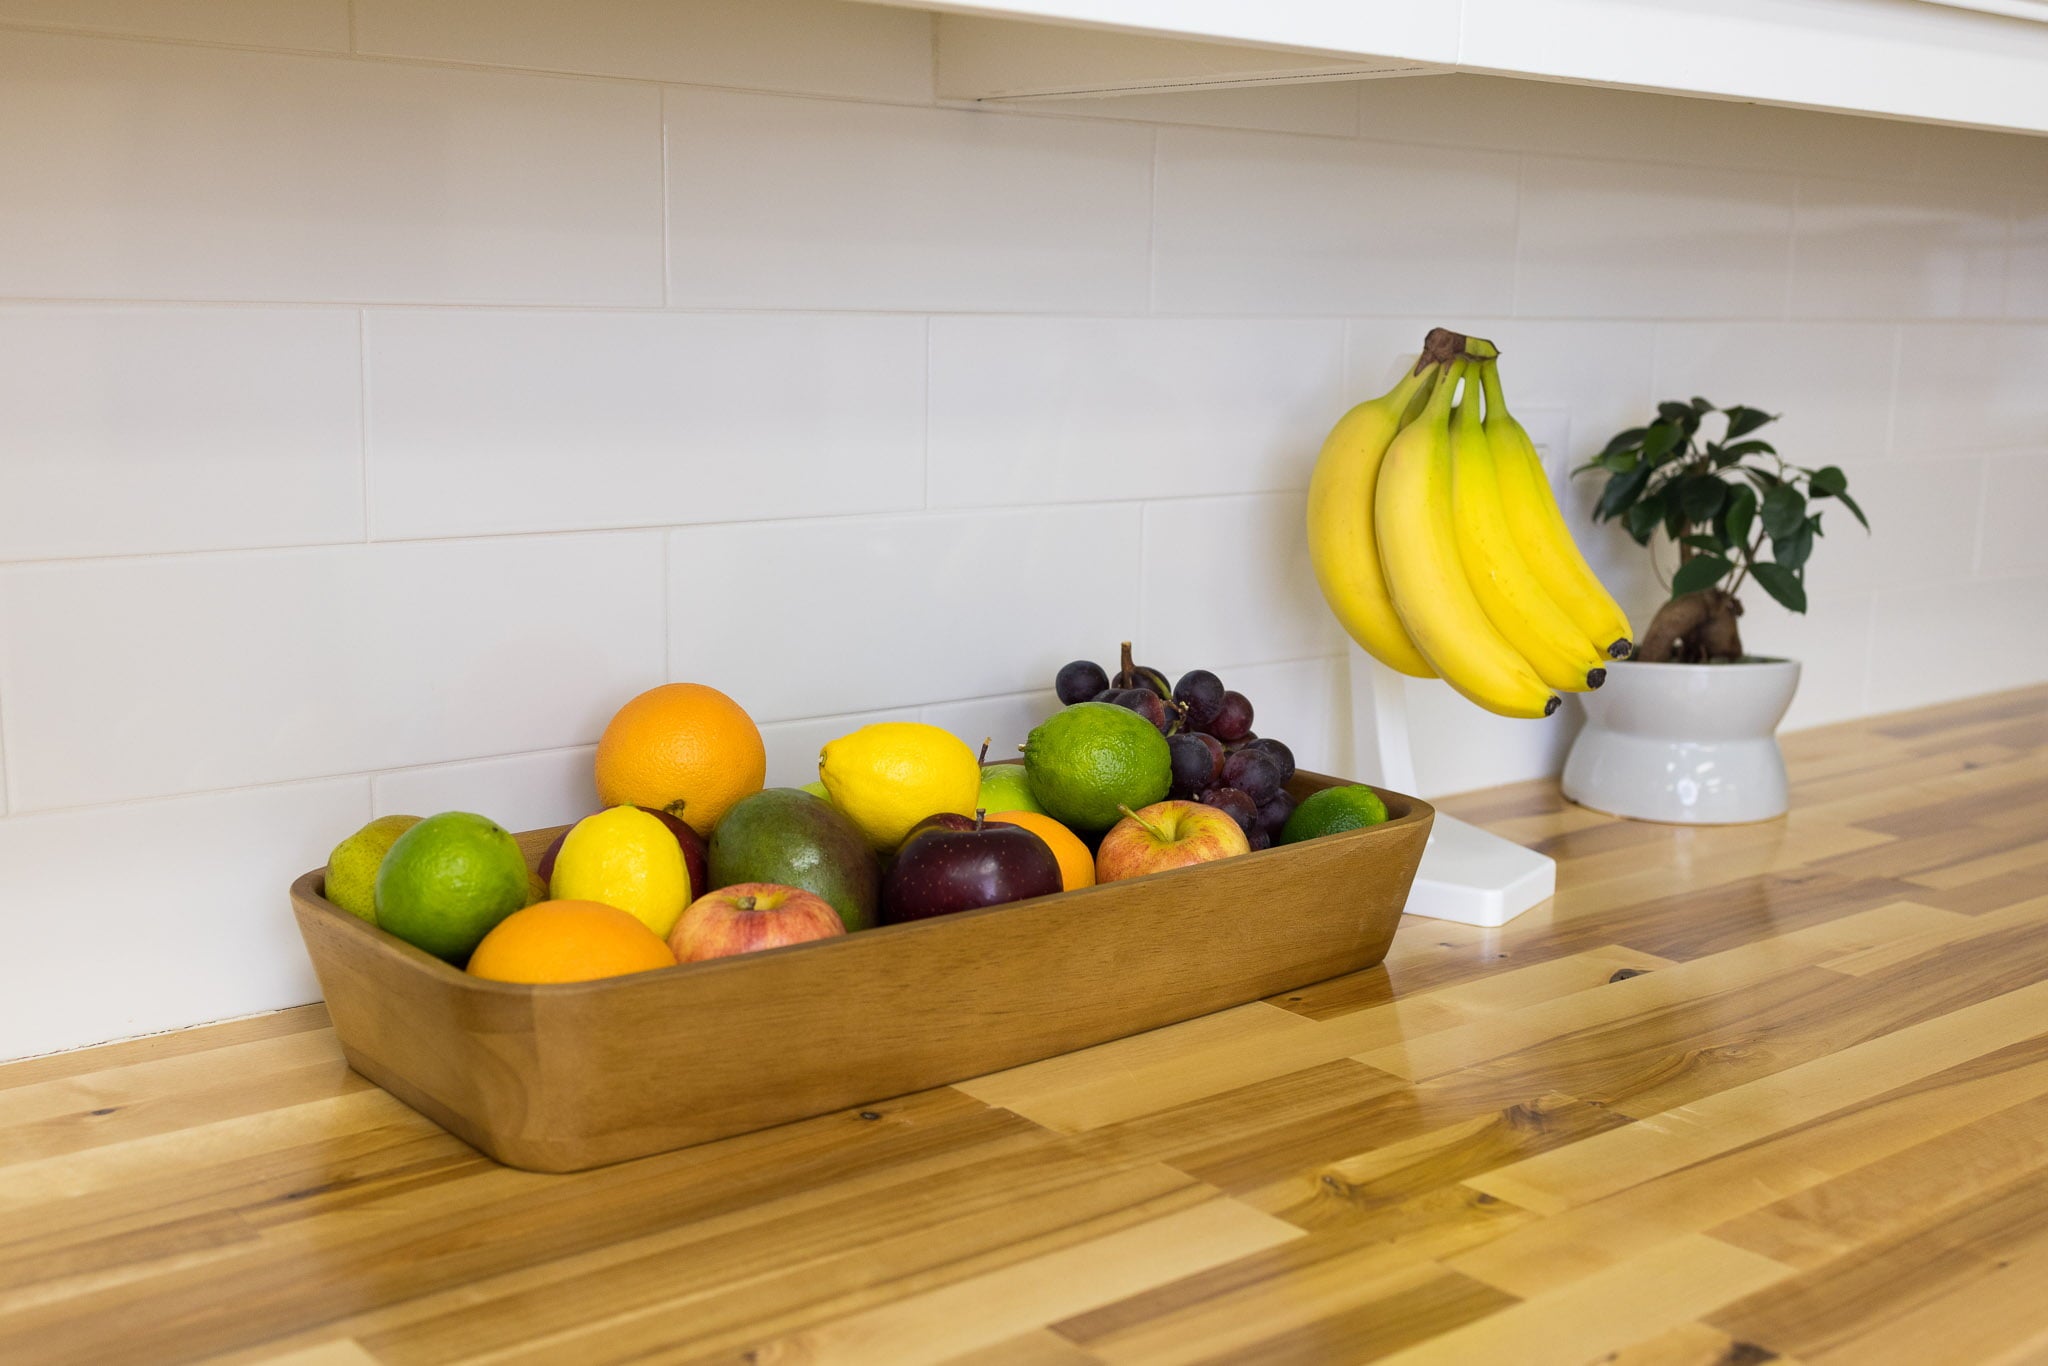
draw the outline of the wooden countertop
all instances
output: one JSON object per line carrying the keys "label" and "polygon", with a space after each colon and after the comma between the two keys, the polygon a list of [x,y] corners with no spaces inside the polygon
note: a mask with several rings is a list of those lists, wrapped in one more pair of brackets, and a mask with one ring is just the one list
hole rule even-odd
{"label": "wooden countertop", "polygon": [[1617,821],[1566,805],[1542,782],[1441,803],[1560,859],[1559,897],[1500,932],[1407,920],[1384,967],[1171,1028],[942,1090],[573,1177],[497,1167],[345,1069],[319,1007],[0,1067],[0,1362],[286,1361],[295,1365],[864,1360],[877,1363],[1302,1362],[1940,1363],[2048,1360],[2048,792],[2048,687],[1791,736],[1795,810],[1784,822],[1687,830]]}

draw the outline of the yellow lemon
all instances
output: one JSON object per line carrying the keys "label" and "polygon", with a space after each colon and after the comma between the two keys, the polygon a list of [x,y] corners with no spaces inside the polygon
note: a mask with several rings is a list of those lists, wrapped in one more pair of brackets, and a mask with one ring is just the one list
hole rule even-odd
{"label": "yellow lemon", "polygon": [[981,767],[975,751],[948,731],[923,723],[887,722],[870,724],[827,744],[820,753],[819,774],[833,805],[850,818],[878,851],[894,851],[917,821],[941,811],[972,815],[981,786]]}
{"label": "yellow lemon", "polygon": [[555,900],[594,901],[626,911],[640,921],[658,937],[664,940],[693,897],[688,873],[677,837],[657,818],[632,806],[621,805],[582,819],[571,830],[562,844],[552,871],[550,891]]}

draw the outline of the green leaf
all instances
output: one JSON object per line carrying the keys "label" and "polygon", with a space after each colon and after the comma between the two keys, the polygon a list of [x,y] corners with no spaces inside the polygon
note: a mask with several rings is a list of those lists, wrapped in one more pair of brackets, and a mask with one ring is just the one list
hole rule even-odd
{"label": "green leaf", "polygon": [[1762,523],[1765,531],[1774,541],[1791,536],[1804,521],[1806,514],[1806,500],[1797,490],[1785,484],[1779,484],[1768,491],[1763,500],[1761,510]]}
{"label": "green leaf", "polygon": [[1783,538],[1774,538],[1772,543],[1773,559],[1786,569],[1795,570],[1802,568],[1810,556],[1813,546],[1817,523],[1815,519],[1806,519],[1790,536]]}
{"label": "green leaf", "polygon": [[1714,410],[1714,405],[1702,397],[1694,396],[1691,405],[1695,412],[1703,414]]}
{"label": "green leaf", "polygon": [[1812,473],[1809,482],[1812,495],[1816,497],[1837,496],[1846,489],[1846,474],[1837,466],[1827,466]]}
{"label": "green leaf", "polygon": [[1700,555],[1682,564],[1673,577],[1672,596],[1677,597],[1711,587],[1733,572],[1734,566],[1729,560],[1718,555]]}
{"label": "green leaf", "polygon": [[1723,505],[1728,493],[1727,486],[1713,476],[1696,476],[1683,481],[1679,488],[1680,504],[1689,522],[1697,524],[1710,521]]}
{"label": "green leaf", "polygon": [[1767,442],[1759,440],[1749,440],[1732,444],[1723,448],[1730,462],[1748,455],[1762,453],[1776,454],[1775,447]]}
{"label": "green leaf", "polygon": [[1611,476],[1601,495],[1594,512],[1595,520],[1611,520],[1635,502],[1648,480],[1651,470],[1647,465],[1632,471]]}
{"label": "green leaf", "polygon": [[1758,562],[1752,565],[1752,572],[1756,580],[1773,598],[1793,612],[1805,613],[1807,607],[1806,596],[1801,577],[1796,571],[1768,562]]}
{"label": "green leaf", "polygon": [[1846,506],[1868,532],[1870,526],[1860,506],[1844,491],[1832,495]]}
{"label": "green leaf", "polygon": [[1723,439],[1732,442],[1774,420],[1775,416],[1756,409],[1739,405],[1725,410],[1728,417],[1728,429]]}
{"label": "green leaf", "polygon": [[1648,428],[1641,447],[1643,457],[1646,463],[1653,464],[1661,462],[1675,449],[1682,445],[1684,434],[1680,428],[1660,421]]}
{"label": "green leaf", "polygon": [[1693,405],[1688,403],[1667,401],[1659,404],[1658,409],[1660,417],[1663,421],[1675,424],[1681,424],[1696,417],[1697,413]]}
{"label": "green leaf", "polygon": [[1639,460],[1639,452],[1625,449],[1603,453],[1592,464],[1616,473],[1625,473],[1637,467]]}
{"label": "green leaf", "polygon": [[1702,534],[1691,534],[1681,538],[1680,543],[1700,551],[1711,554],[1722,554],[1729,548],[1723,540],[1717,536]]}
{"label": "green leaf", "polygon": [[1618,450],[1639,447],[1646,433],[1646,428],[1638,427],[1625,430],[1614,435],[1602,450],[1602,454],[1608,454]]}
{"label": "green leaf", "polygon": [[1738,486],[1731,491],[1727,507],[1724,526],[1730,543],[1741,546],[1747,546],[1753,521],[1758,507],[1757,494],[1747,486]]}
{"label": "green leaf", "polygon": [[1658,493],[1644,498],[1628,509],[1626,521],[1628,531],[1638,544],[1646,545],[1666,511],[1664,494]]}

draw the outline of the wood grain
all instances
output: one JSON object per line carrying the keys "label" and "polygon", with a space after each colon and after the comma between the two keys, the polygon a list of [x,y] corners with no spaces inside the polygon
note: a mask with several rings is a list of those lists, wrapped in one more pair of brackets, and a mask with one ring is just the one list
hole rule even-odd
{"label": "wood grain", "polygon": [[349,1070],[320,1007],[0,1067],[0,1362],[15,1363],[282,1363],[286,1366],[949,1360],[995,1366],[1202,1362],[1595,1362],[1624,1366],[2048,1361],[2048,688],[2038,689],[1787,737],[1795,811],[1771,827],[1677,831],[1573,809],[1549,784],[1521,784],[1440,804],[1555,854],[1564,871],[1556,900],[1498,931],[1404,920],[1381,966],[974,1079],[572,1176],[500,1167]]}

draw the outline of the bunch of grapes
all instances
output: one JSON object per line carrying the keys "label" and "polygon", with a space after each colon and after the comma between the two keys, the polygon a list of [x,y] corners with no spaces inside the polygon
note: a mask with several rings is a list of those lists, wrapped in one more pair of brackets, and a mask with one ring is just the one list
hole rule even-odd
{"label": "bunch of grapes", "polygon": [[1285,789],[1297,767],[1287,744],[1253,734],[1253,704],[1241,693],[1226,689],[1215,673],[1197,668],[1169,687],[1162,672],[1132,663],[1130,642],[1123,643],[1122,668],[1113,678],[1099,665],[1082,659],[1060,669],[1055,690],[1063,705],[1095,700],[1126,707],[1146,717],[1167,737],[1172,761],[1172,798],[1201,802],[1229,813],[1244,830],[1253,850],[1270,847],[1294,809],[1295,800]]}

